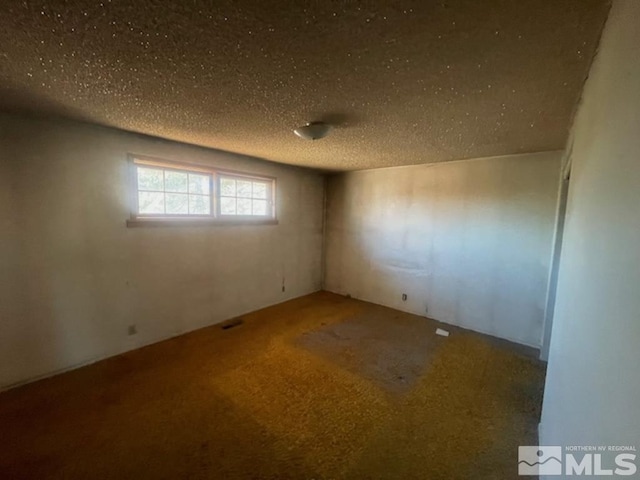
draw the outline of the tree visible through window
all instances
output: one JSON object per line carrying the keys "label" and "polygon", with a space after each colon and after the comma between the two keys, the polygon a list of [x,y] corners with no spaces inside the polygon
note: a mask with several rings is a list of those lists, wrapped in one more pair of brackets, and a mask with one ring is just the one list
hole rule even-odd
{"label": "tree visible through window", "polygon": [[137,170],[138,200],[138,213],[142,214],[183,215],[211,215],[211,191],[212,175],[162,168],[148,167],[138,165]]}
{"label": "tree visible through window", "polygon": [[267,216],[269,209],[270,186],[269,182],[260,180],[248,179],[237,177],[222,175],[220,177],[220,215],[258,216]]}
{"label": "tree visible through window", "polygon": [[275,219],[274,200],[275,179],[235,173],[231,174],[200,166],[193,166],[154,160],[132,158],[132,167],[134,175],[136,200],[133,213],[135,219],[159,219],[201,218],[214,220],[233,217],[247,219]]}

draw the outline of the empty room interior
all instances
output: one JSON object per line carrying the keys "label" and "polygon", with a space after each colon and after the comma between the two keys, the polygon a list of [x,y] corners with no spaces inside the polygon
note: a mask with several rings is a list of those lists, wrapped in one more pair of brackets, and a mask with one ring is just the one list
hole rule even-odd
{"label": "empty room interior", "polygon": [[640,243],[640,0],[251,1],[126,2],[119,0],[6,0],[0,3],[0,446],[0,479],[485,479],[640,476]]}

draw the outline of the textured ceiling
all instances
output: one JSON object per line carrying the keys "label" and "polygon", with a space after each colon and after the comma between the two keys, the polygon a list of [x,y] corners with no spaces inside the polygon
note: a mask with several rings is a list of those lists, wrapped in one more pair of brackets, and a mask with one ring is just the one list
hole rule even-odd
{"label": "textured ceiling", "polygon": [[[377,2],[236,0],[205,1],[117,0],[19,1],[0,1],[0,109],[70,117],[160,137],[247,154],[280,162],[337,170],[367,168],[556,149],[564,147],[570,121],[610,5],[605,0],[473,0]],[[328,138],[314,142],[301,140],[291,130],[308,121],[323,119],[337,125]]]}

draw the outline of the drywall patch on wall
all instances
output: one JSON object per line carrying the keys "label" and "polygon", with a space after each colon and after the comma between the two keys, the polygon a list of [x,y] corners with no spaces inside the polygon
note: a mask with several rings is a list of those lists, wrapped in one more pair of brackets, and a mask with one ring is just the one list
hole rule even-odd
{"label": "drywall patch on wall", "polygon": [[[2,319],[0,326],[0,388],[129,350],[321,289],[322,214],[323,177],[317,172],[184,145],[105,128],[64,121],[54,122],[0,114],[0,188],[0,219],[3,229],[0,247],[0,292]],[[277,177],[278,225],[150,228],[126,228],[125,222],[129,215],[128,166],[127,156],[130,152]],[[131,325],[135,325],[136,334],[129,335]],[[282,291],[283,277],[286,282],[286,292]]]}
{"label": "drywall patch on wall", "polygon": [[536,347],[540,344],[553,234],[561,151],[440,164],[353,172],[333,176],[329,181],[326,232],[326,269],[325,285],[328,290],[434,318],[438,320]]}

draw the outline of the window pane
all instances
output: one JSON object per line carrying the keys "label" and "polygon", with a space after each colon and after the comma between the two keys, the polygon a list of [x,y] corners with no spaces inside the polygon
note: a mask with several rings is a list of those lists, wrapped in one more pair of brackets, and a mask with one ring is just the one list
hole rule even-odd
{"label": "window pane", "polygon": [[267,199],[267,183],[255,182],[253,184],[253,198]]}
{"label": "window pane", "polygon": [[209,195],[210,176],[207,175],[189,174],[189,193],[196,194],[202,194]]}
{"label": "window pane", "polygon": [[255,215],[263,215],[261,216],[267,215],[267,201],[265,200],[253,200],[253,205],[252,214]]}
{"label": "window pane", "polygon": [[164,179],[163,170],[143,167],[137,166],[138,188],[140,190],[153,190],[160,191],[164,190]]}
{"label": "window pane", "polygon": [[202,215],[206,215],[210,214],[210,196],[194,195],[189,195],[189,213],[192,214]]}
{"label": "window pane", "polygon": [[165,173],[165,190],[168,192],[180,192],[187,193],[188,189],[188,177],[187,173],[181,172],[177,172],[166,170]]}
{"label": "window pane", "polygon": [[221,195],[226,196],[236,196],[236,181],[232,179],[222,178],[220,183],[221,185]]}
{"label": "window pane", "polygon": [[224,197],[220,199],[220,203],[221,213],[224,215],[236,215],[236,198],[226,198]]}
{"label": "window pane", "polygon": [[246,199],[238,198],[237,203],[237,214],[240,215],[251,215],[252,213],[251,199]]}
{"label": "window pane", "polygon": [[189,214],[189,208],[188,195],[184,194],[166,193],[166,214]]}
{"label": "window pane", "polygon": [[252,194],[252,182],[250,181],[246,181],[238,180],[237,183],[237,196],[240,197],[247,198],[251,198]]}
{"label": "window pane", "polygon": [[164,193],[150,192],[146,192],[142,191],[138,193],[139,197],[139,213],[144,214],[164,214]]}
{"label": "window pane", "polygon": [[[261,217],[270,217],[274,214],[272,201],[274,193],[273,182],[266,178],[238,175],[210,170],[192,170],[187,166],[170,163],[146,164],[142,161],[135,161],[138,202],[138,213],[142,216],[205,216],[214,219],[218,216]],[[216,212],[212,207],[215,193]],[[217,183],[215,188],[211,182],[215,179]]]}

